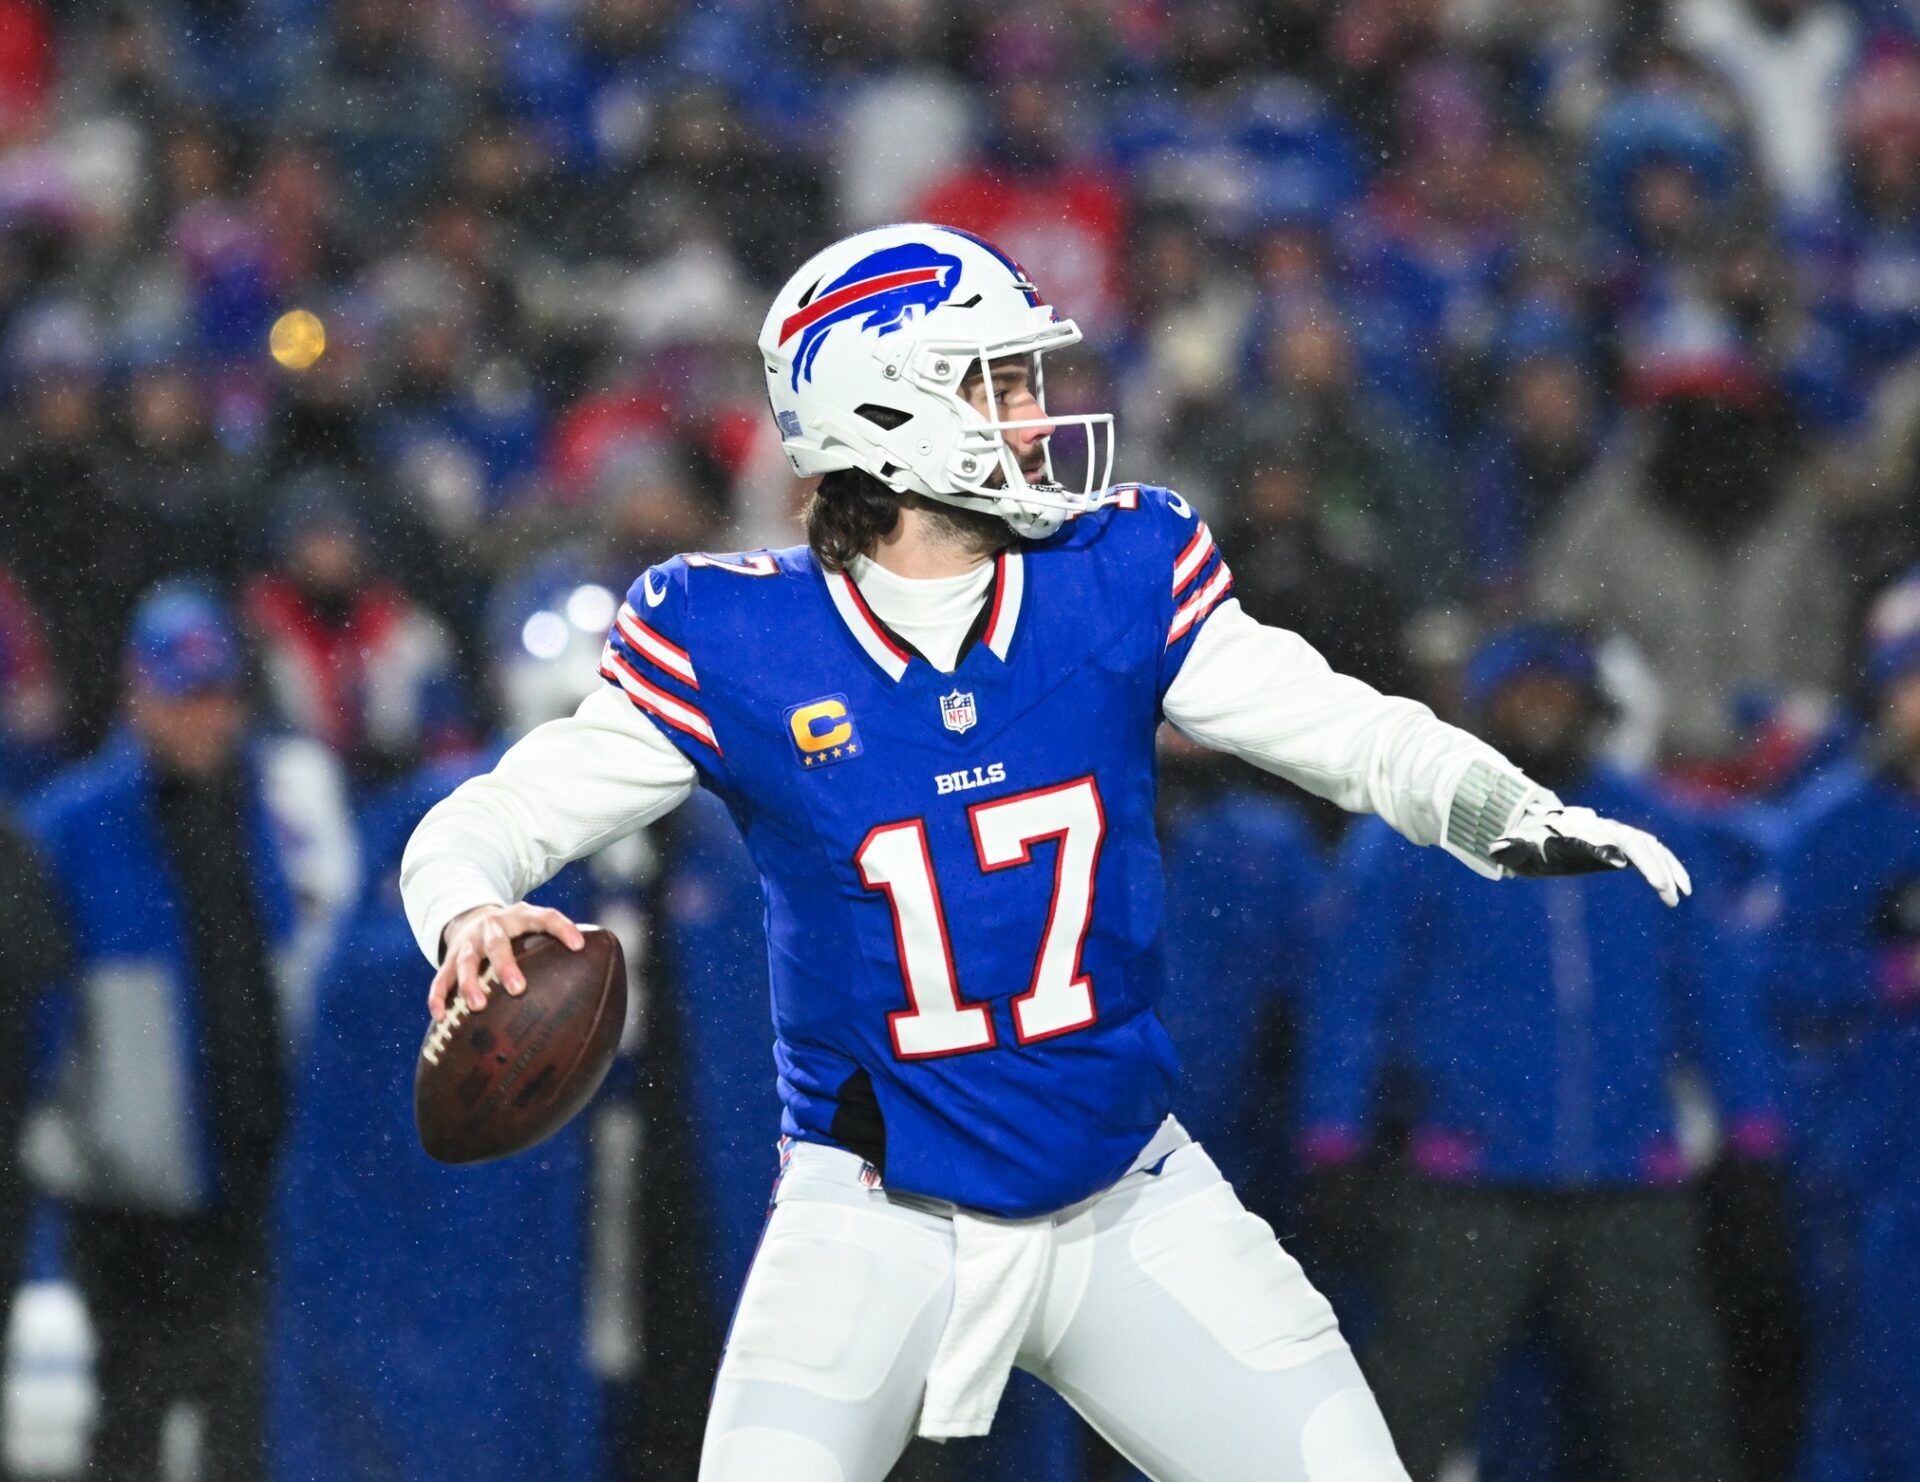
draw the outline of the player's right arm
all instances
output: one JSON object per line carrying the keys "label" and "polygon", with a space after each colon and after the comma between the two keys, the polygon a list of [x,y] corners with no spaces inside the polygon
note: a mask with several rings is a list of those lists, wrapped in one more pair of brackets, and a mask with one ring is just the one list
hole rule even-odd
{"label": "player's right arm", "polygon": [[565,866],[662,817],[685,800],[695,786],[695,768],[649,719],[610,687],[587,696],[574,715],[539,726],[507,752],[493,771],[468,780],[426,814],[408,844],[399,882],[410,924],[423,951],[438,967],[428,1006],[438,1020],[456,983],[471,1007],[480,1008],[479,964],[490,958],[511,993],[524,986],[508,947],[513,936],[532,930],[548,930],[577,947],[580,933],[558,912],[523,904],[523,897]]}
{"label": "player's right arm", "polygon": [[569,864],[662,817],[685,800],[699,780],[691,748],[718,749],[697,702],[698,685],[686,649],[685,566],[677,560],[642,575],[609,636],[601,670],[609,685],[588,696],[573,715],[538,727],[508,751],[492,771],[465,783],[427,813],[409,843],[400,872],[403,902],[420,948],[437,967],[428,1010],[438,1020],[456,987],[471,1007],[481,1007],[480,963],[490,961],[511,994],[525,987],[509,943],[526,930],[548,930],[574,947],[583,941],[574,925],[558,912],[523,904],[523,896]]}

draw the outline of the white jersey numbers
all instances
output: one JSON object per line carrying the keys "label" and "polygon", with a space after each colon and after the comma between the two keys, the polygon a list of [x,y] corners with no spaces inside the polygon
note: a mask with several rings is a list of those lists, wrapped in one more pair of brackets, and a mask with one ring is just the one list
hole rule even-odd
{"label": "white jersey numbers", "polygon": [[777,575],[779,568],[773,557],[764,553],[754,553],[724,556],[707,553],[688,553],[683,558],[687,566],[715,568],[748,577],[768,577]]}
{"label": "white jersey numbers", "polygon": [[861,843],[855,858],[864,887],[885,893],[892,913],[898,959],[911,1008],[888,1015],[895,1055],[902,1060],[956,1054],[993,1046],[996,1038],[989,1010],[981,1004],[962,1005],[959,999],[954,962],[923,821],[915,819],[874,828]]}
{"label": "white jersey numbers", "polygon": [[[1081,955],[1092,916],[1094,883],[1105,830],[1104,812],[1093,777],[974,805],[968,812],[980,869],[989,872],[1031,864],[1034,844],[1054,843],[1053,889],[1029,988],[1012,1000],[1016,1033],[1023,1044],[1084,1028],[1097,1018],[1091,979],[1081,971]],[[900,969],[911,1008],[888,1015],[895,1053],[902,1059],[958,1054],[992,1047],[997,1041],[987,1006],[963,1003],[924,822],[915,818],[874,828],[854,856],[864,887],[885,893],[892,914]]]}
{"label": "white jersey numbers", "polygon": [[1091,921],[1094,881],[1105,830],[1104,812],[1093,777],[978,805],[968,809],[981,868],[990,871],[1031,863],[1030,845],[1050,840],[1056,843],[1053,889],[1043,939],[1029,988],[1012,1001],[1017,1032],[1023,1044],[1087,1026],[1096,1019],[1091,980],[1080,972],[1080,956]]}

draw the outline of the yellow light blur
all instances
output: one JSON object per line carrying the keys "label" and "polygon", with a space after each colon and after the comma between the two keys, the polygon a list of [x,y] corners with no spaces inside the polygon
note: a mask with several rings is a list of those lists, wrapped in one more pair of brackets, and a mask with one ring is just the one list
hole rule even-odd
{"label": "yellow light blur", "polygon": [[272,326],[269,339],[270,354],[282,366],[291,370],[306,370],[320,358],[326,347],[325,329],[319,317],[304,309],[294,309],[280,316]]}

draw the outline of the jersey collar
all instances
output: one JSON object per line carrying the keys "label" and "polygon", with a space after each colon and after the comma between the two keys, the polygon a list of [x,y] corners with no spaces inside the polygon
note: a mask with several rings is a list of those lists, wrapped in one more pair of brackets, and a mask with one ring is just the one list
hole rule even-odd
{"label": "jersey collar", "polygon": [[[873,612],[849,575],[843,571],[823,572],[831,602],[850,633],[872,661],[895,682],[901,680],[917,653],[907,642],[891,632]],[[1006,661],[1022,610],[1024,598],[1024,558],[1018,550],[1008,550],[997,556],[994,582],[982,611],[986,615],[979,640],[1002,661]],[[963,647],[959,660],[964,663],[967,649]]]}

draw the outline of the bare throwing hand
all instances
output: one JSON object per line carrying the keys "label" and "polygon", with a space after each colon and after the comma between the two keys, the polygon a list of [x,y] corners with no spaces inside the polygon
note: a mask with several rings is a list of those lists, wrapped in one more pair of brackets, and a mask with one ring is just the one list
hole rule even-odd
{"label": "bare throwing hand", "polygon": [[428,1009],[435,1023],[444,1018],[456,987],[469,1010],[484,1009],[487,995],[480,978],[482,961],[488,963],[512,997],[525,992],[526,980],[515,959],[511,945],[514,938],[536,930],[556,937],[571,950],[579,950],[586,944],[581,930],[559,910],[521,903],[512,905],[475,907],[455,918],[444,931],[444,956],[430,988]]}

